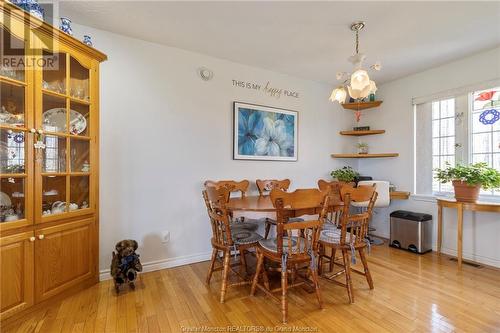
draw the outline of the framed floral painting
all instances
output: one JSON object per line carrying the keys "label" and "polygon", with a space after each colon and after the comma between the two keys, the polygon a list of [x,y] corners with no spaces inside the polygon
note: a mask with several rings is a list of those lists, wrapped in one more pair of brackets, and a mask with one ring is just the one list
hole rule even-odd
{"label": "framed floral painting", "polygon": [[287,161],[297,161],[298,151],[298,113],[295,111],[238,102],[234,102],[234,127],[233,158],[240,160],[264,160]]}

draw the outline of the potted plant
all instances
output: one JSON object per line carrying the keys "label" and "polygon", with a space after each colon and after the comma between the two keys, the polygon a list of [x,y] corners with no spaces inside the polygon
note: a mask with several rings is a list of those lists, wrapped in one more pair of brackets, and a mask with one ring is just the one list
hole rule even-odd
{"label": "potted plant", "polygon": [[368,144],[363,142],[361,142],[357,144],[358,152],[360,154],[368,154]]}
{"label": "potted plant", "polygon": [[478,199],[480,188],[489,189],[500,188],[500,172],[493,168],[489,167],[487,163],[478,163],[470,165],[458,165],[454,167],[447,163],[444,169],[435,169],[436,172],[435,179],[442,183],[447,183],[451,181],[454,188],[455,198],[457,201],[468,202],[474,202]]}
{"label": "potted plant", "polygon": [[335,179],[341,183],[355,183],[357,178],[359,177],[359,173],[353,169],[349,166],[345,166],[343,167],[335,170],[331,172],[331,176]]}

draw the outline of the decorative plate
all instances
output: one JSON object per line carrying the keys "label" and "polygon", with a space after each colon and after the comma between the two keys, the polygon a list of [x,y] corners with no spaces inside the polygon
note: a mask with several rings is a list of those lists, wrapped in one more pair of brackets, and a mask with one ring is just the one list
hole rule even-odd
{"label": "decorative plate", "polygon": [[3,123],[8,123],[11,118],[12,118],[12,114],[8,112],[4,106],[2,106],[0,112],[0,122]]}
{"label": "decorative plate", "polygon": [[11,206],[11,201],[9,195],[3,192],[0,192],[0,206]]}
{"label": "decorative plate", "polygon": [[[54,108],[49,110],[48,110],[43,113],[43,126],[45,131],[52,132],[62,132],[66,131],[66,108]],[[85,131],[87,125],[85,117],[80,113],[74,110],[70,110],[70,134],[79,134]]]}

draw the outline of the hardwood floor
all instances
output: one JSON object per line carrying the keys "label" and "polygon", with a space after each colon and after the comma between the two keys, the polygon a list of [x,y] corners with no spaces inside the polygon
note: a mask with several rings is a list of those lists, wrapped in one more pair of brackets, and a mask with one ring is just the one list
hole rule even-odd
{"label": "hardwood floor", "polygon": [[[375,246],[369,258],[369,263],[376,289],[370,291],[364,277],[353,273],[355,298],[355,303],[350,305],[345,289],[323,279],[320,281],[324,300],[324,310],[318,308],[315,294],[299,288],[289,291],[289,327],[295,327],[295,331],[340,332],[500,332],[500,270],[488,267],[475,268],[464,264],[462,272],[456,271],[457,263],[449,260],[448,256],[431,253],[420,256],[383,246]],[[249,297],[250,285],[229,289],[224,304],[219,303],[220,273],[214,273],[210,287],[204,284],[208,262],[204,262],[165,270],[143,274],[135,291],[127,290],[116,297],[111,281],[105,281],[75,295],[32,313],[12,324],[1,329],[2,333],[18,332],[182,332],[182,328],[198,328],[206,326],[204,332],[214,332],[216,327],[223,327],[226,333],[226,326],[265,326],[272,332],[281,326],[280,306],[258,291],[255,297]]]}

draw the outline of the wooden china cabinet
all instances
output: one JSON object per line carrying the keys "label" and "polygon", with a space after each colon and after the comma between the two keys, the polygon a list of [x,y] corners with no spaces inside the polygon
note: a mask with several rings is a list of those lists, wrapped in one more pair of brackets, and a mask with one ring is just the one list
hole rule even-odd
{"label": "wooden china cabinet", "polygon": [[80,289],[98,281],[98,223],[99,63],[107,59],[105,55],[48,24],[37,19],[8,3],[0,2],[1,41],[0,84],[0,179],[0,278],[1,282],[0,315],[2,320],[61,293]]}

